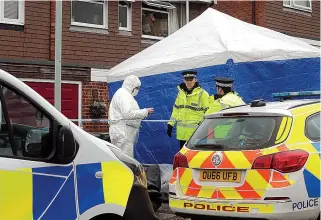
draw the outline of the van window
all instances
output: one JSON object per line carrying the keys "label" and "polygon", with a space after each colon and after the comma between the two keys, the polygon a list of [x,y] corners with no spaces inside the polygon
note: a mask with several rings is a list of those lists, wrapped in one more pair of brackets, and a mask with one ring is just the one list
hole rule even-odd
{"label": "van window", "polygon": [[307,118],[306,122],[305,131],[307,137],[313,141],[320,141],[320,113],[313,115]]}
{"label": "van window", "polygon": [[51,153],[52,147],[51,122],[41,110],[37,108],[26,99],[12,90],[5,86],[0,85],[0,103],[1,109],[0,114],[1,118],[0,131],[0,156],[26,157],[31,158],[46,158]]}
{"label": "van window", "polygon": [[201,125],[197,129],[188,142],[187,147],[191,149],[212,150],[232,151],[258,149],[273,146],[275,142],[277,132],[279,128],[282,117],[267,117],[248,117],[226,118],[219,118],[205,119]]}

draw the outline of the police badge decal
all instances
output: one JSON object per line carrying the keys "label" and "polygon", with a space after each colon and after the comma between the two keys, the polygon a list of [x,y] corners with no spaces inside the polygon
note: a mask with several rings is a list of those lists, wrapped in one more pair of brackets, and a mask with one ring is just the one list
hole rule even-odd
{"label": "police badge decal", "polygon": [[223,156],[222,152],[219,151],[215,153],[212,158],[212,162],[215,167],[218,167],[222,162]]}

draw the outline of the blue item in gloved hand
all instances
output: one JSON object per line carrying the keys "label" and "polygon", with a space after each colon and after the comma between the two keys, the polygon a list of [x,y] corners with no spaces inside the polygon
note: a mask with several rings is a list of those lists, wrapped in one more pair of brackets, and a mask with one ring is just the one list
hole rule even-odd
{"label": "blue item in gloved hand", "polygon": [[167,134],[170,138],[172,136],[172,132],[173,126],[172,127],[169,123],[168,125]]}

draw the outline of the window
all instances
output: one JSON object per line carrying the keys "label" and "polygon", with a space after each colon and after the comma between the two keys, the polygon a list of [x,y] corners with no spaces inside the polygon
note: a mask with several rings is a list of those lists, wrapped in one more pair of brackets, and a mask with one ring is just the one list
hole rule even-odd
{"label": "window", "polygon": [[276,137],[282,117],[276,117],[273,116],[269,117],[259,117],[213,118],[205,119],[197,129],[188,142],[187,147],[191,149],[212,150],[234,151],[241,150],[248,150],[259,149],[274,146],[275,144]]}
{"label": "window", "polygon": [[3,23],[14,24],[19,25],[23,25],[24,23],[24,1],[22,0],[13,1],[9,0],[3,0],[5,1],[0,1],[0,22]]}
{"label": "window", "polygon": [[72,16],[71,24],[74,25],[84,26],[88,27],[99,28],[107,28],[107,1],[83,0],[75,0],[73,1],[72,2]]}
{"label": "window", "polygon": [[[176,7],[177,5],[176,10],[177,15],[176,22],[178,23],[178,27],[173,27],[174,32],[175,31],[182,27],[186,24],[186,5],[181,3],[182,4],[175,4]],[[173,15],[174,20],[175,19],[175,15]],[[176,11],[174,10],[173,10],[171,11]],[[172,13],[175,14],[175,12]]]}
{"label": "window", "polygon": [[142,37],[145,38],[157,39],[160,40],[169,35],[173,33],[186,24],[186,8],[184,3],[171,3],[163,1],[147,1],[143,1],[142,16]]}
{"label": "window", "polygon": [[307,118],[305,130],[306,136],[310,139],[314,141],[320,141],[320,113],[313,115]]}
{"label": "window", "polygon": [[310,0],[283,0],[283,6],[292,8],[302,10],[311,12],[312,10],[312,1]]}
{"label": "window", "polygon": [[48,157],[52,150],[51,121],[43,114],[41,110],[35,107],[27,100],[7,87],[0,85],[0,152],[0,156],[26,157],[29,158],[44,158]]}
{"label": "window", "polygon": [[[169,2],[157,1],[147,1],[143,1],[142,16],[142,36],[146,38],[159,39],[166,37],[170,34],[174,32],[173,30],[173,25],[176,26],[176,30],[179,28],[178,23],[173,20],[178,18],[177,11],[174,15],[173,10],[177,8]],[[175,24],[170,23],[175,22]]]}
{"label": "window", "polygon": [[119,30],[131,31],[131,27],[132,13],[132,3],[128,1],[119,1]]}

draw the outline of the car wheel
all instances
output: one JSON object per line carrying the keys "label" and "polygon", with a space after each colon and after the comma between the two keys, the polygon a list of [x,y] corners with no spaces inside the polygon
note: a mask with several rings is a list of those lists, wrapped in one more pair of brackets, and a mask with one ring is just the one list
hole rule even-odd
{"label": "car wheel", "polygon": [[112,214],[103,214],[98,216],[97,216],[91,219],[92,220],[123,220],[125,219],[120,216]]}
{"label": "car wheel", "polygon": [[191,220],[209,220],[209,218],[207,217],[192,217]]}

